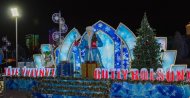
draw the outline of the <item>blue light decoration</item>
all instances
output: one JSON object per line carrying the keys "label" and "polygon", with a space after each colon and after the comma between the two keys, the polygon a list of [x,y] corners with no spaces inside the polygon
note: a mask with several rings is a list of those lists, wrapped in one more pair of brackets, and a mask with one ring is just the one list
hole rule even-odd
{"label": "blue light decoration", "polygon": [[122,66],[123,64],[122,68],[126,69],[130,67],[130,60],[127,46],[126,45],[126,44],[123,45],[122,58],[123,58],[122,61]]}
{"label": "blue light decoration", "polygon": [[155,84],[148,83],[148,82],[144,84],[140,83],[136,84],[132,83],[123,82],[121,83],[116,83],[112,84],[111,91],[111,98],[185,98],[189,97],[190,92],[189,89],[189,85],[183,85],[179,86],[173,85]]}
{"label": "blue light decoration", "polygon": [[171,70],[173,70],[176,76],[177,73],[177,70],[184,70],[184,73],[187,69],[187,64],[176,64],[171,66]]}
{"label": "blue light decoration", "polygon": [[172,64],[175,64],[176,57],[177,55],[177,51],[175,50],[167,50],[164,52],[163,52],[162,56],[163,54],[162,61],[163,59],[162,64],[163,69],[166,73],[166,70],[170,68]]}
{"label": "blue light decoration", "polygon": [[129,68],[130,66],[130,62],[133,58],[133,49],[136,44],[136,37],[132,31],[126,26],[124,24],[120,23],[116,31],[116,33],[123,41],[123,54],[122,58],[123,56],[123,62],[122,60],[123,64],[124,69],[125,68]]}
{"label": "blue light decoration", "polygon": [[52,50],[52,48],[50,44],[41,44],[41,51],[42,53],[47,52],[51,52]]}
{"label": "blue light decoration", "polygon": [[[165,50],[161,53],[162,65],[163,69],[166,73],[167,69],[168,69],[172,67],[171,65],[175,65],[176,58],[177,54],[177,51],[175,50],[167,50],[167,37],[156,37],[157,42],[160,43],[161,49],[159,50]],[[180,67],[183,68],[185,67],[183,66],[178,66],[179,69]]]}
{"label": "blue light decoration", "polygon": [[[98,47],[98,48],[100,52],[103,64],[104,67],[109,69],[114,67],[115,68],[130,68],[131,64],[132,63],[130,63],[133,58],[133,50],[136,43],[136,39],[137,39],[133,32],[126,26],[124,24],[120,23],[116,30],[114,29],[110,26],[102,21],[98,21],[98,22],[93,25],[92,25],[94,29],[94,33],[98,34],[105,45],[102,48]],[[86,34],[86,32],[81,36],[78,31],[74,27],[67,35],[58,48],[54,50],[56,66],[59,62],[64,61],[68,61],[73,63],[76,68],[74,69],[80,71],[80,67],[81,63],[84,63],[85,49],[86,48],[80,49],[78,48],[73,45],[76,40],[81,38],[80,42],[82,43]],[[177,51],[173,50],[167,50],[167,38],[165,37],[156,37],[157,42],[160,43],[161,47],[164,51],[161,55],[162,60],[162,64],[164,71],[171,67],[171,63],[175,65],[175,61],[177,53]],[[108,44],[106,44],[106,40],[107,42],[109,39],[110,44],[109,47],[113,47],[114,51],[112,50],[109,51],[113,58],[111,58],[107,55],[104,53],[107,53],[106,47],[108,47]]]}
{"label": "blue light decoration", "polygon": [[[54,62],[53,53],[53,49],[51,45],[49,44],[41,44],[41,53],[45,63],[46,62],[48,63],[44,64],[44,67],[52,67],[50,66],[55,65]],[[46,54],[44,53],[49,52],[51,53],[48,55],[48,60],[46,60]]]}
{"label": "blue light decoration", "polygon": [[35,54],[33,55],[34,63],[36,68],[44,68],[44,60],[41,54]]}
{"label": "blue light decoration", "polygon": [[[133,49],[136,43],[136,39],[137,39],[133,32],[126,26],[122,23],[121,22],[115,31],[111,26],[110,26],[102,21],[99,21],[93,25],[94,30],[95,31],[93,32],[98,34],[99,31],[101,31],[100,37],[103,42],[105,41],[104,39],[105,36],[109,36],[113,41],[114,49],[114,59],[110,59],[110,60],[109,63],[111,65],[107,65],[108,63],[108,56],[103,54],[104,53],[108,51],[101,50],[104,48],[98,48],[100,51],[103,63],[103,67],[104,66],[107,68],[116,68],[130,68],[131,64],[132,63],[130,63],[133,58]],[[82,38],[79,33],[78,35],[77,35],[78,31],[70,30],[72,31],[66,36],[70,36],[66,38],[65,39],[62,45],[59,45],[63,48],[60,50],[60,61],[70,60],[65,58],[68,58],[68,55],[73,55],[74,56],[69,59],[75,60],[74,64],[78,66],[77,70],[81,68],[79,67],[81,63],[84,63],[85,49],[81,49],[79,53],[78,49],[76,52],[76,47],[73,47],[73,44],[74,40],[79,38],[81,37],[81,42],[83,42],[84,37],[86,36],[86,31],[82,36]],[[168,67],[169,69],[170,64],[174,64],[176,55],[175,53],[173,54],[167,51],[167,38],[165,37],[156,37],[157,42],[161,44],[161,48],[165,51],[162,56],[163,62],[164,60],[163,64],[164,72]],[[77,32],[76,35],[75,35],[72,32]],[[77,36],[79,37],[74,38],[74,36]],[[114,66],[113,63],[112,63],[110,63],[111,62],[114,62]],[[72,54],[73,52],[74,54],[74,55]],[[110,61],[113,60],[115,61]]]}
{"label": "blue light decoration", "polygon": [[[114,44],[114,65],[112,64],[112,65],[105,65],[105,64],[108,64],[108,62],[110,62],[110,61],[107,62],[107,61],[103,61],[103,66],[108,68],[113,68],[113,66],[114,66],[114,68],[121,68],[121,62],[122,60],[121,60],[121,51],[122,49],[121,49],[121,41],[120,38],[115,34],[115,30],[112,27],[102,21],[99,21],[93,25],[93,28],[94,28],[94,33],[97,33],[97,31],[101,30],[102,33],[106,33],[104,34],[105,35],[100,37],[101,39],[103,39],[104,40],[104,38],[101,38],[101,37],[104,37],[107,36],[108,35],[114,42],[113,44]],[[83,59],[82,62],[84,62],[84,56],[85,54],[84,53],[85,53],[85,49],[83,49],[81,50],[81,57]],[[102,55],[102,59],[106,60],[107,59],[108,60],[109,58],[107,58],[107,55],[105,56],[105,55],[101,54]],[[86,34],[86,32],[83,34],[82,39],[81,39],[82,41],[81,42],[83,41],[83,39]],[[101,51],[101,53],[104,53],[108,51],[99,50]],[[106,36],[105,34],[107,34]],[[111,64],[111,63],[109,63],[109,64]],[[101,49],[101,48],[98,48]],[[110,66],[110,67],[107,66]],[[106,62],[104,63],[104,62]],[[111,61],[112,62],[112,61]]]}
{"label": "blue light decoration", "polygon": [[[122,51],[121,47],[122,43],[121,45],[121,39],[115,34],[115,30],[110,26],[102,21],[99,21],[93,25],[94,30],[95,28],[94,32],[101,30],[102,31],[108,35],[113,39],[114,43],[114,57],[115,61],[114,59],[115,65],[114,63],[115,68],[121,68],[121,60],[122,62],[121,57],[121,49]],[[106,52],[105,50],[104,52]],[[111,64],[110,66],[112,66]]]}
{"label": "blue light decoration", "polygon": [[130,54],[132,60],[133,58],[133,49],[136,44],[136,37],[132,31],[126,26],[124,24],[120,23],[116,31],[116,33],[124,42],[127,46],[128,51],[130,51]]}
{"label": "blue light decoration", "polygon": [[[100,38],[103,44],[103,46],[102,47],[98,47],[98,51],[99,50],[101,55],[102,61],[104,68],[105,68],[109,69],[114,68],[114,41],[109,37],[111,36],[109,36],[105,33],[104,32],[99,30],[99,31],[96,32],[97,34]],[[109,51],[109,53],[107,52],[105,51]]]}
{"label": "blue light decoration", "polygon": [[[102,21],[99,21],[93,25],[94,31],[100,38],[103,43],[103,47],[98,47],[104,67],[109,69],[114,68],[120,69],[122,68],[126,69],[131,67],[130,61],[133,59],[133,50],[137,39],[133,32],[126,26],[124,24],[120,23],[116,31],[110,26]],[[137,83],[130,83],[123,81],[125,82],[113,82],[111,86],[110,95],[111,98],[142,98],[146,97],[157,98],[181,98],[181,97],[185,98],[189,97],[190,93],[190,85],[186,84],[181,85],[163,84],[152,84],[148,82],[142,84],[141,82]],[[70,31],[62,42],[54,51],[55,60],[56,66],[62,61],[66,61],[74,63],[75,70],[80,71],[80,67],[81,63],[84,63],[84,57],[85,49],[81,49],[81,50],[73,45],[76,40],[81,38],[80,41],[82,43],[86,34],[86,32],[81,36],[75,28]],[[188,65],[179,64],[175,64],[177,52],[176,50],[167,50],[167,37],[156,37],[157,42],[160,43],[161,47],[164,51],[161,55],[162,61],[162,66],[165,71],[170,68],[173,70],[186,69]],[[16,80],[8,80],[6,86],[9,89],[13,88],[17,88],[24,87],[27,89],[33,87],[30,85],[36,85],[38,82],[27,82]],[[34,54],[33,56],[35,64],[37,68],[44,68],[44,59],[42,56],[44,51],[51,51],[49,44],[45,44],[41,46],[42,54]],[[58,97],[62,98],[67,96],[61,95],[45,94],[40,97]],[[71,80],[58,80],[61,81],[73,82]],[[76,80],[82,82],[86,82],[86,80]],[[99,81],[97,80],[90,80],[90,82]],[[78,92],[83,92],[85,91],[78,90]],[[76,96],[69,96],[70,97],[76,98]],[[58,85],[53,83],[52,85]],[[92,93],[89,90],[88,93]],[[67,84],[63,86],[68,86]],[[64,90],[59,90],[64,92]],[[99,93],[104,93],[103,91]],[[25,83],[25,86],[22,85]],[[29,80],[32,81],[34,80]],[[73,85],[68,85],[71,86]]]}
{"label": "blue light decoration", "polygon": [[54,51],[55,62],[56,66],[60,63],[60,55],[59,57],[60,51],[60,47],[57,47]]}
{"label": "blue light decoration", "polygon": [[78,71],[82,70],[80,69],[81,67],[80,66],[81,64],[80,51],[78,47],[73,45],[72,46],[72,52],[69,53],[71,53],[71,57],[70,57],[73,61],[74,66],[74,70]]}
{"label": "blue light decoration", "polygon": [[[166,84],[168,85],[162,84],[154,84],[147,82],[142,84],[141,82],[137,83],[120,82],[118,83],[114,83],[111,85],[110,94],[110,98],[188,98],[190,95],[190,85],[186,84],[187,85],[178,85]],[[32,91],[32,87],[38,86],[39,84],[39,82],[35,80],[31,79],[25,79],[27,80],[19,79],[7,79],[5,83],[5,84],[6,89],[17,90]],[[37,97],[38,98],[42,98],[40,97],[47,98],[88,98],[90,97],[83,97],[79,95],[77,96],[73,96],[50,94],[32,93],[34,94],[32,95]],[[67,85],[61,84],[57,85],[56,83],[45,83],[46,85],[59,86],[73,86],[71,85]],[[65,81],[72,82],[72,80],[57,80],[61,82]],[[66,92],[66,91],[58,89],[54,89],[54,91],[59,91]],[[86,82],[88,81],[82,80],[76,80],[82,82]],[[74,92],[82,92],[84,91],[77,90]],[[98,93],[96,92],[84,92],[87,93]],[[94,80],[90,81],[93,82],[97,82]],[[48,88],[51,90],[52,90],[52,88]],[[103,93],[105,92],[101,92],[99,93]],[[98,84],[97,86],[99,87]],[[81,86],[76,86],[79,87]],[[86,87],[85,85],[84,88]],[[75,85],[74,87],[76,87]]]}
{"label": "blue light decoration", "polygon": [[161,47],[160,50],[162,50],[166,51],[167,49],[167,37],[156,37],[156,40],[159,44],[160,42]]}
{"label": "blue light decoration", "polygon": [[60,56],[59,54],[60,58],[60,61],[69,61],[69,58],[68,60],[69,56],[70,52],[71,52],[71,48],[76,38],[79,39],[81,35],[79,34],[77,28],[76,30],[75,28],[71,30],[64,39],[61,45],[60,46]]}
{"label": "blue light decoration", "polygon": [[32,79],[25,80],[19,79],[8,79],[7,81],[6,79],[5,85],[6,89],[15,90],[31,91],[32,91],[32,89],[33,87],[38,85],[38,82]]}

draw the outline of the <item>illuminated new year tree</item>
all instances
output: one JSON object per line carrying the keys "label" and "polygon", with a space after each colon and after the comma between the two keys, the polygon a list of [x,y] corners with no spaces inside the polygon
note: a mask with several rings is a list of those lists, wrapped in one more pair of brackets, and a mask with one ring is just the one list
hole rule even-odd
{"label": "illuminated new year tree", "polygon": [[155,35],[156,35],[154,31],[150,26],[147,19],[146,13],[145,13],[143,18],[141,22],[141,27],[137,30],[138,34],[138,39],[137,37],[136,45],[133,52],[135,53],[133,53],[134,55],[134,59],[132,61],[132,66],[130,67],[139,69],[144,68],[153,68],[155,71],[158,67],[161,68],[161,57],[160,44],[156,42]]}

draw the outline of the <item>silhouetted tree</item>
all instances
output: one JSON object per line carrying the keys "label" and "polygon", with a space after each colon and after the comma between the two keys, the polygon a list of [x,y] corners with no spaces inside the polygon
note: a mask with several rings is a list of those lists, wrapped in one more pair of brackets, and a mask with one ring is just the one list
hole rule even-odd
{"label": "silhouetted tree", "polygon": [[173,49],[177,50],[177,60],[176,58],[177,63],[181,62],[183,59],[187,58],[189,52],[188,47],[188,46],[185,39],[180,33],[181,32],[176,32],[174,37],[173,48]]}

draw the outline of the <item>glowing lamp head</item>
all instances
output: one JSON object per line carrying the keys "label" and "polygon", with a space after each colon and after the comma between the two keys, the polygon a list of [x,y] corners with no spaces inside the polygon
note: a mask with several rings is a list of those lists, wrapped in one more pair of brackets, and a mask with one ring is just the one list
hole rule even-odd
{"label": "glowing lamp head", "polygon": [[16,8],[11,8],[11,12],[13,17],[18,17],[19,16],[18,9]]}

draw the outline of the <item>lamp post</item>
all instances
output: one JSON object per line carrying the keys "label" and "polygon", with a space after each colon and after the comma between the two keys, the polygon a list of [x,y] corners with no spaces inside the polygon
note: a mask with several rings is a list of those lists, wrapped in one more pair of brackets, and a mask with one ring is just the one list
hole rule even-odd
{"label": "lamp post", "polygon": [[17,27],[17,19],[19,15],[18,10],[17,8],[11,8],[11,12],[13,17],[15,17],[16,27],[16,68],[18,65],[18,38],[17,33],[18,35],[17,30],[18,30]]}

